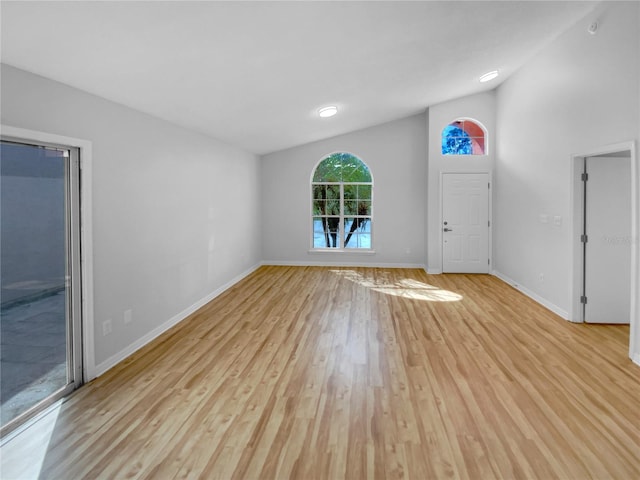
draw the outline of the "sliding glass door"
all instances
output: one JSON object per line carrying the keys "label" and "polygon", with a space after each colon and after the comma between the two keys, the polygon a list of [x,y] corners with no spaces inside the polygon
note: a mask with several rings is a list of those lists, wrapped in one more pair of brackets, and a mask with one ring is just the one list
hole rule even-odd
{"label": "sliding glass door", "polygon": [[2,139],[0,155],[1,176],[0,193],[0,275],[1,279],[0,338],[1,344],[0,393],[2,434],[6,434],[54,401],[76,388],[82,381],[80,311],[79,176],[78,150],[61,146],[28,144],[12,139]]}

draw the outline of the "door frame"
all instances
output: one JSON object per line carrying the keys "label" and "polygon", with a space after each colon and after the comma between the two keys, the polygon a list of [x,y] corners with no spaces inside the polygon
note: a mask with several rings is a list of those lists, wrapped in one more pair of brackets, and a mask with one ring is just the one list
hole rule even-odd
{"label": "door frame", "polygon": [[92,195],[92,141],[20,128],[2,124],[0,128],[0,134],[4,139],[27,143],[40,143],[65,146],[79,149],[80,183],[80,266],[81,280],[80,284],[81,306],[82,364],[82,380],[85,384],[96,377],[94,331],[94,301],[93,278]]}
{"label": "door frame", "polygon": [[465,170],[461,171],[451,170],[440,170],[439,179],[440,205],[438,216],[438,236],[440,255],[440,272],[444,272],[444,259],[443,226],[444,196],[444,175],[451,174],[486,174],[488,177],[489,186],[487,194],[488,198],[488,217],[489,221],[488,236],[488,257],[489,261],[488,270],[488,274],[493,274],[492,241],[493,222],[492,215],[493,179],[491,170],[483,170],[473,171]]}
{"label": "door frame", "polygon": [[629,357],[633,357],[635,350],[636,329],[640,328],[638,314],[638,273],[640,272],[639,231],[638,207],[639,195],[638,162],[635,141],[630,141],[599,147],[584,153],[571,155],[571,181],[570,186],[571,198],[571,225],[570,248],[571,276],[569,288],[570,302],[569,320],[576,323],[584,323],[584,317],[582,305],[580,299],[584,278],[584,269],[583,246],[580,238],[584,230],[584,213],[582,176],[585,158],[597,156],[604,156],[626,151],[630,151],[631,189],[631,233],[630,316],[630,326]]}

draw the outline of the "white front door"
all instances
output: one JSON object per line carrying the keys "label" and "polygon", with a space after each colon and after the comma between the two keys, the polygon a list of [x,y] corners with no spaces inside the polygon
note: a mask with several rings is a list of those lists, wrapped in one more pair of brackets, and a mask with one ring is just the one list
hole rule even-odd
{"label": "white front door", "polygon": [[585,231],[587,238],[584,261],[584,294],[586,301],[584,308],[584,321],[591,323],[630,323],[630,314],[631,248],[633,243],[631,235],[631,170],[629,157],[589,157],[585,159],[588,178],[586,182]]}
{"label": "white front door", "polygon": [[442,233],[443,273],[489,273],[489,173],[475,173],[471,174],[455,173],[445,173],[443,177],[442,204],[443,208],[442,222]]}

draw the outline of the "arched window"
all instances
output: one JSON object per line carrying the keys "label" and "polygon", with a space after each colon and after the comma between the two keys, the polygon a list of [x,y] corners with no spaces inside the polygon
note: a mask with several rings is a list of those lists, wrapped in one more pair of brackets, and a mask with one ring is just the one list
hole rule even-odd
{"label": "arched window", "polygon": [[482,125],[475,121],[466,119],[458,119],[446,126],[442,132],[442,155],[485,155],[486,151],[486,131]]}
{"label": "arched window", "polygon": [[321,160],[315,169],[311,182],[312,198],[312,248],[321,250],[371,249],[372,231],[372,194],[373,184],[371,172],[365,163],[354,155],[344,152],[330,154]]}

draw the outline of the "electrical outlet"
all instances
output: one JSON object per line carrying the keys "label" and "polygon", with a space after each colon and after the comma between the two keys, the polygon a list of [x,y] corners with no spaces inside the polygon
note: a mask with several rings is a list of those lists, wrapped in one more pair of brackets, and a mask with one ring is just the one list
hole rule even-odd
{"label": "electrical outlet", "polygon": [[132,311],[133,310],[129,309],[125,311],[124,312],[123,318],[124,324],[128,324],[132,322]]}
{"label": "electrical outlet", "polygon": [[105,320],[102,325],[103,327],[103,336],[109,335],[112,331],[112,320],[110,319],[106,320]]}

